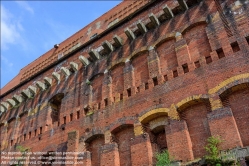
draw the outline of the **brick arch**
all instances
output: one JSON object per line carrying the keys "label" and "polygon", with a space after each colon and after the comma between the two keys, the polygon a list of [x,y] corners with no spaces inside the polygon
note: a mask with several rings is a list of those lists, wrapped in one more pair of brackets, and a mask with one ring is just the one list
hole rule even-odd
{"label": "brick arch", "polygon": [[107,70],[110,71],[114,70],[117,66],[121,65],[125,65],[125,62],[124,61],[120,61],[116,63],[111,66],[109,66],[111,67]]}
{"label": "brick arch", "polygon": [[167,34],[169,35],[165,35],[161,37],[155,42],[152,44],[152,47],[156,48],[163,44],[164,43],[170,40],[175,39],[175,35],[173,34]]}
{"label": "brick arch", "polygon": [[148,52],[150,50],[146,47],[148,46],[145,46],[133,52],[127,59],[130,59],[131,61],[140,55],[145,52]]}
{"label": "brick arch", "polygon": [[206,19],[204,18],[199,19],[201,20],[195,20],[195,22],[189,23],[187,24],[178,31],[181,32],[182,36],[183,35],[188,31],[193,28],[197,26],[205,24],[203,25],[207,25]]}
{"label": "brick arch", "polygon": [[109,129],[111,133],[115,133],[115,132],[119,127],[127,125],[128,127],[128,125],[132,125],[135,126],[133,125],[137,122],[136,121],[135,117],[123,117],[125,118],[120,118],[115,121],[112,123],[107,127],[106,128],[108,131]]}
{"label": "brick arch", "polygon": [[239,80],[231,82],[217,92],[219,94],[222,104],[223,107],[227,107],[231,108],[232,112],[232,114],[234,118],[243,146],[249,146],[249,134],[248,130],[249,120],[249,79],[239,79]]}
{"label": "brick arch", "polygon": [[193,62],[199,61],[201,57],[208,57],[210,56],[210,52],[212,51],[209,41],[206,31],[207,23],[204,21],[199,21],[188,25],[184,30],[183,28],[182,34],[188,46],[189,56],[190,54],[190,60]]}
{"label": "brick arch", "polygon": [[90,77],[89,80],[89,81],[93,81],[95,78],[99,76],[103,76],[105,74],[103,73],[99,73],[97,74],[96,74]]}
{"label": "brick arch", "polygon": [[142,114],[138,116],[140,117],[138,118],[141,123],[143,124],[147,123],[151,120],[161,116],[168,116],[169,114],[170,109],[166,108],[155,108],[157,109],[152,109],[145,112],[142,112]]}
{"label": "brick arch", "polygon": [[208,123],[207,115],[210,110],[209,96],[207,95],[196,95],[185,98],[176,104],[176,108],[179,113],[180,120],[186,122],[190,139],[192,143],[192,150],[195,158],[203,157],[206,153],[205,149],[203,148],[205,147],[207,143],[206,141],[211,135]]}
{"label": "brick arch", "polygon": [[85,143],[86,142],[89,142],[95,138],[101,135],[104,135],[104,133],[101,129],[93,128],[94,129],[90,129],[92,130],[87,134],[81,137],[84,138]]}
{"label": "brick arch", "polygon": [[249,83],[249,73],[245,73],[243,74],[237,75],[225,80],[217,85],[217,86],[211,89],[210,89],[208,93],[210,94],[214,94],[221,95],[227,93],[233,89],[233,87],[235,87],[239,88],[241,86],[245,86],[242,84],[246,84]]}
{"label": "brick arch", "polygon": [[202,102],[208,102],[209,100],[209,96],[207,95],[194,95],[189,97],[188,97],[182,100],[175,105],[177,110],[180,111],[178,110],[183,110],[188,107],[195,104]]}

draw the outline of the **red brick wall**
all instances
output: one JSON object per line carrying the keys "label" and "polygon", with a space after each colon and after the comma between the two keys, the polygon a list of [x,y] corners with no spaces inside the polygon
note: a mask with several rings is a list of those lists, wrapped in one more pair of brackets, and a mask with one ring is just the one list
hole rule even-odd
{"label": "red brick wall", "polygon": [[100,166],[101,149],[101,146],[104,145],[104,137],[100,135],[98,136],[92,140],[90,142],[88,146],[88,149],[91,153],[91,164],[95,166],[96,164],[96,166]]}
{"label": "red brick wall", "polygon": [[208,109],[206,105],[204,103],[200,103],[189,107],[185,109],[181,112],[181,119],[183,119],[186,121],[192,144],[192,148],[194,155],[195,158],[198,158],[206,154],[204,147],[207,143],[206,141],[209,136],[211,136],[210,133],[207,118]]}
{"label": "red brick wall", "polygon": [[[228,105],[231,107],[233,114],[235,120],[238,128],[243,145],[244,146],[249,146],[249,133],[248,129],[249,123],[249,88],[245,89],[243,89],[228,95],[226,101],[223,100],[224,105]],[[225,102],[227,103],[224,103]]]}
{"label": "red brick wall", "polygon": [[127,166],[131,165],[131,150],[130,145],[131,147],[131,141],[134,137],[134,131],[133,127],[122,127],[124,128],[120,128],[119,132],[115,133],[115,138],[117,139],[119,155],[120,161],[120,165],[124,165]]}

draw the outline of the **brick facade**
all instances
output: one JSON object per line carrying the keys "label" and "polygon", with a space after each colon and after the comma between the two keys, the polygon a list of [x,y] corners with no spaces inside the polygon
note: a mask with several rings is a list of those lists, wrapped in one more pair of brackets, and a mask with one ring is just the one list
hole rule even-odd
{"label": "brick facade", "polygon": [[1,138],[1,151],[18,151],[16,147],[20,145],[27,148],[33,152],[83,152],[77,156],[81,162],[88,166],[121,165],[131,165],[143,166],[155,164],[155,154],[167,148],[174,160],[186,162],[202,157],[206,154],[204,148],[208,137],[219,135],[224,141],[220,144],[223,150],[249,146],[249,42],[249,1],[229,0],[224,1],[214,0],[159,0],[157,1],[124,1],[114,8],[63,42],[40,57],[22,70],[16,78],[2,89],[1,100],[0,134]]}

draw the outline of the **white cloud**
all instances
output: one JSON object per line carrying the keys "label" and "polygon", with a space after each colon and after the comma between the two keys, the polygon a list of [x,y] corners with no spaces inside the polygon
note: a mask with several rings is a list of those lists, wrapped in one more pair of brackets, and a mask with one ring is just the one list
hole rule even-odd
{"label": "white cloud", "polygon": [[34,14],[34,11],[32,7],[30,7],[30,5],[25,1],[15,1],[18,5],[26,10],[32,14]]}
{"label": "white cloud", "polygon": [[10,62],[5,56],[1,55],[1,62],[3,62],[6,66],[10,68],[13,67],[13,63]]}
{"label": "white cloud", "polygon": [[11,44],[15,44],[21,41],[22,40],[21,37],[20,32],[23,31],[23,28],[20,22],[13,17],[13,15],[1,5],[1,48],[4,50],[8,49],[8,46]]}

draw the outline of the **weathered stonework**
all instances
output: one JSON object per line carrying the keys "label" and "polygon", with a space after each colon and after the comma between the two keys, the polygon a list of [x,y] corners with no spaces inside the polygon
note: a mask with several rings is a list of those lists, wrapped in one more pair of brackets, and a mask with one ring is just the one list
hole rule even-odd
{"label": "weathered stonework", "polygon": [[249,130],[249,0],[165,0],[147,1],[124,1],[66,40],[61,43],[21,70],[18,76],[1,89],[0,124],[0,136],[1,150],[6,152],[17,151],[16,146],[20,145],[27,148],[32,152],[42,151],[47,153],[52,152],[81,152],[74,155],[74,162],[82,162],[85,166],[126,165],[135,165],[140,166],[155,165],[155,154],[167,148],[173,159],[186,163],[202,157],[206,154],[204,147],[207,143],[207,138],[211,136],[219,136],[224,140],[220,146],[224,153],[229,149],[233,156],[248,164]]}

